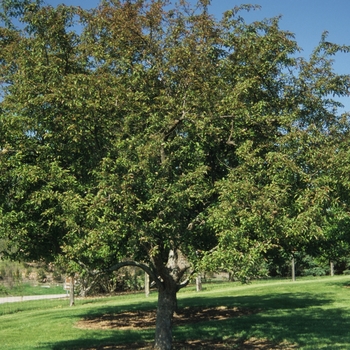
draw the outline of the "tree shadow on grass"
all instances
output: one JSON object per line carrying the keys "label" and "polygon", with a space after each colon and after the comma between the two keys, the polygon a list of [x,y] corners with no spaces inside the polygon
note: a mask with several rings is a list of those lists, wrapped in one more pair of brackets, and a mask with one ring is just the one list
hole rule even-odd
{"label": "tree shadow on grass", "polygon": [[[232,296],[212,298],[204,298],[200,296],[192,298],[184,298],[179,301],[179,309],[193,307],[237,307],[241,310],[250,310],[239,314],[235,317],[223,319],[216,318],[200,321],[194,320],[174,326],[174,340],[180,342],[192,340],[215,339],[221,340],[226,339],[268,339],[277,343],[284,341],[302,346],[314,344],[316,348],[325,347],[333,349],[341,349],[348,348],[350,343],[350,319],[349,311],[330,306],[334,301],[326,296],[322,297],[307,293],[278,293],[261,296]],[[124,344],[126,349],[131,349],[131,343],[140,345],[153,340],[154,334],[153,328],[129,330],[107,329],[96,330],[86,329],[82,333],[77,331],[77,339],[58,342],[53,344],[46,344],[45,347],[54,350],[77,349],[106,349],[114,344]],[[104,314],[121,313],[126,310],[154,309],[155,303],[116,307],[100,307],[95,310],[84,310],[88,312],[81,314],[82,318],[100,317]]]}
{"label": "tree shadow on grass", "polygon": [[[227,305],[234,305],[242,308],[259,309],[260,311],[236,318],[232,318],[220,321],[208,322],[200,324],[193,323],[186,326],[175,328],[174,333],[175,339],[190,339],[194,333],[199,338],[209,338],[224,339],[228,337],[258,338],[265,338],[278,342],[286,340],[290,343],[301,346],[315,344],[314,349],[319,348],[316,343],[332,349],[344,349],[350,347],[350,311],[331,307],[334,300],[326,297],[322,298],[308,293],[283,293],[263,296],[252,296],[224,297],[216,299],[212,306]],[[195,298],[191,302],[200,304],[200,298]],[[189,301],[184,299],[183,301],[186,305]]]}
{"label": "tree shadow on grass", "polygon": [[[350,288],[350,280],[349,281],[335,281],[329,282],[325,285],[333,286],[332,287],[336,286],[339,287]],[[350,278],[350,277],[349,275],[349,280]]]}
{"label": "tree shadow on grass", "polygon": [[[142,334],[129,331],[124,331],[123,334],[117,334],[101,335],[101,332],[96,332],[94,331],[87,334],[76,339],[69,340],[57,342],[56,344],[45,344],[41,347],[45,349],[60,350],[72,350],[95,349],[103,349],[111,347],[116,344],[123,344],[125,349],[136,349],[141,347],[148,343],[151,344],[154,338],[154,332],[148,332],[148,334]],[[36,348],[40,349],[40,347],[36,347]]]}
{"label": "tree shadow on grass", "polygon": [[265,310],[273,309],[274,310],[285,309],[306,308],[318,306],[324,306],[328,304],[333,303],[332,299],[325,296],[319,297],[321,296],[310,293],[281,292],[273,294],[259,295],[220,296],[215,298],[203,298],[199,293],[197,297],[179,299],[179,307],[194,306],[211,306],[215,307],[224,305],[234,307],[257,308]]}

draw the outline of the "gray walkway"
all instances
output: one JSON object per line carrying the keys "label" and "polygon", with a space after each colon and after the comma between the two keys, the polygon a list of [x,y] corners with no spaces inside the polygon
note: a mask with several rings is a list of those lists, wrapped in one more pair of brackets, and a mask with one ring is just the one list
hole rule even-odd
{"label": "gray walkway", "polygon": [[52,299],[62,298],[66,298],[69,296],[66,294],[53,294],[49,295],[45,295],[27,296],[23,296],[5,297],[1,297],[0,300],[0,304],[12,302],[18,302],[32,300]]}

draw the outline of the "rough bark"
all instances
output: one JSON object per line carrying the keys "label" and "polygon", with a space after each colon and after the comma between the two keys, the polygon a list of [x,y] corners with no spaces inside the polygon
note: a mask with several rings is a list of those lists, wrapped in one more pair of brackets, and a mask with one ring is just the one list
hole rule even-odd
{"label": "rough bark", "polygon": [[154,264],[160,273],[161,280],[157,283],[158,287],[158,299],[156,324],[155,341],[154,349],[159,350],[168,350],[172,349],[172,323],[173,315],[177,308],[177,291],[187,284],[189,282],[185,281],[181,282],[185,272],[189,269],[190,265],[184,255],[178,250],[169,250],[168,259],[166,266],[164,266],[160,257],[155,257]]}
{"label": "rough bark", "polygon": [[176,295],[177,291],[177,287],[175,283],[166,283],[163,287],[159,288],[158,293],[157,317],[156,322],[155,342],[154,349],[159,350],[171,350],[172,346],[172,321],[173,315],[176,310],[177,304],[177,299]]}
{"label": "rough bark", "polygon": [[[133,266],[138,267],[144,270],[146,274],[145,283],[149,285],[149,278],[157,285],[158,291],[158,300],[156,326],[154,349],[159,350],[170,350],[172,347],[172,323],[173,315],[177,308],[177,292],[188,284],[190,277],[194,272],[188,274],[186,279],[184,279],[184,274],[191,266],[185,256],[178,250],[174,249],[169,251],[168,256],[167,263],[164,265],[163,254],[157,254],[153,257],[151,266],[134,261],[126,261],[120,262],[114,265],[107,270],[109,272],[117,270],[124,266]],[[90,275],[95,275],[97,272],[91,272]],[[146,295],[150,292],[146,290]]]}

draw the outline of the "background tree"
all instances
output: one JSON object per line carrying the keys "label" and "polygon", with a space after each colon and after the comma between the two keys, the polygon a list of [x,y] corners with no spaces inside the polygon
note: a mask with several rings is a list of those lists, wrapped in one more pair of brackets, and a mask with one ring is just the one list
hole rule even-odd
{"label": "background tree", "polygon": [[[280,30],[277,18],[248,24],[239,16],[239,10],[254,8],[246,5],[226,12],[220,22],[209,15],[206,1],[200,1],[193,9],[184,1],[170,10],[166,1],[115,1],[104,1],[99,7],[89,11],[61,5],[56,8],[24,2],[17,15],[21,25],[16,28],[5,23],[0,32],[0,52],[2,91],[0,130],[0,173],[1,236],[6,242],[5,256],[20,259],[52,259],[71,262],[88,270],[111,271],[127,265],[140,267],[149,274],[158,287],[158,305],[155,344],[156,349],[171,349],[171,325],[178,290],[186,285],[196,268],[236,270],[238,278],[245,279],[258,271],[263,254],[272,247],[299,244],[322,235],[328,213],[339,207],[341,215],[347,216],[347,199],[340,201],[330,166],[339,165],[339,148],[347,142],[348,132],[347,116],[340,117],[337,111],[338,104],[330,98],[330,94],[347,95],[350,76],[338,76],[332,70],[329,55],[348,48],[327,43],[325,35],[309,61],[296,58],[298,47],[291,34]],[[342,186],[347,187],[346,160],[342,160],[342,170],[345,176]]]}

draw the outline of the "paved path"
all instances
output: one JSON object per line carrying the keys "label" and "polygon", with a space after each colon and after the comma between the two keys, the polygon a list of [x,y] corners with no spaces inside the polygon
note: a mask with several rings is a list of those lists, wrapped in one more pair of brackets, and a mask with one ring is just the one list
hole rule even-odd
{"label": "paved path", "polygon": [[52,299],[62,298],[66,298],[69,296],[66,294],[53,294],[49,295],[45,295],[25,296],[20,296],[8,297],[4,297],[0,298],[0,304],[11,302],[16,302],[32,300]]}

